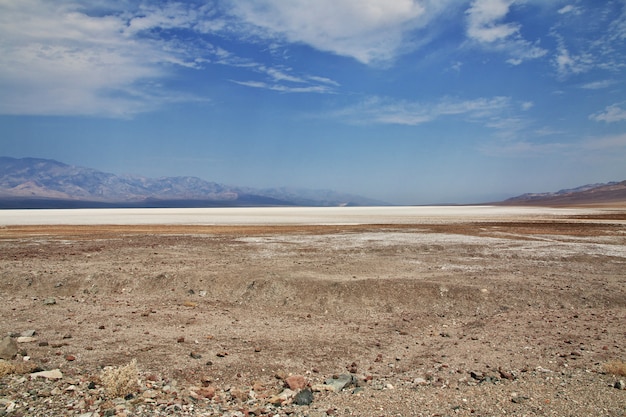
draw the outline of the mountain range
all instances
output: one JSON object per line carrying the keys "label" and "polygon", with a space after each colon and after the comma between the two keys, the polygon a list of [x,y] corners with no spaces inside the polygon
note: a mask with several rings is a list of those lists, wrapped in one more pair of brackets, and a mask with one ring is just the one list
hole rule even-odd
{"label": "mountain range", "polygon": [[528,193],[508,199],[497,204],[506,205],[529,205],[552,206],[580,205],[601,204],[613,204],[617,203],[626,204],[626,181],[616,182],[590,184],[570,189],[564,189],[556,192],[536,193]]}
{"label": "mountain range", "polygon": [[227,207],[250,206],[299,206],[390,205],[387,203],[360,196],[331,191],[288,188],[257,189],[246,187],[229,186],[189,176],[153,178],[130,175],[117,175],[88,168],[70,165],[50,159],[0,157],[0,208],[69,208],[92,207]]}
{"label": "mountain range", "polygon": [[[189,176],[153,178],[131,175],[117,175],[88,168],[70,165],[50,159],[0,157],[0,209],[18,208],[157,207],[235,207],[258,206],[380,206],[388,203],[360,196],[327,190],[300,189],[284,187],[280,188],[260,189],[225,185]],[[553,206],[626,203],[626,181],[587,185],[553,192],[524,194],[493,204],[504,205],[526,205]]]}

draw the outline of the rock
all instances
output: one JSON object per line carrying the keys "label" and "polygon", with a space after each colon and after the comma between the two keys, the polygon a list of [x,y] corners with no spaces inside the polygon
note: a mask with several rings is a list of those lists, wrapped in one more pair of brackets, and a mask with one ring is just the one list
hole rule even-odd
{"label": "rock", "polygon": [[278,395],[275,395],[268,400],[268,402],[274,405],[281,405],[285,404],[289,402],[295,397],[296,393],[288,388],[284,390]]}
{"label": "rock", "polygon": [[311,390],[312,389],[306,388],[296,394],[293,401],[295,405],[310,405],[313,401],[313,394]]}
{"label": "rock", "polygon": [[501,378],[509,380],[513,380],[515,379],[514,375],[510,372],[505,371],[501,369],[500,368],[499,373]]}
{"label": "rock", "polygon": [[44,300],[43,304],[46,305],[55,305],[56,303],[56,299],[51,297]]}
{"label": "rock", "polygon": [[316,392],[321,392],[330,391],[334,392],[335,388],[331,385],[325,384],[314,384],[316,385],[312,385],[311,389]]}
{"label": "rock", "polygon": [[27,330],[20,333],[20,336],[23,337],[31,337],[36,335],[36,331],[31,329],[32,330]]}
{"label": "rock", "polygon": [[354,384],[355,380],[353,376],[349,374],[343,374],[336,377],[330,378],[324,381],[324,384],[331,386],[335,392],[339,392],[349,386]]}
{"label": "rock", "polygon": [[304,389],[307,385],[307,381],[304,376],[300,375],[293,375],[288,377],[284,380],[290,390],[297,391]]}
{"label": "rock", "polygon": [[17,345],[14,339],[9,336],[7,336],[0,341],[0,359],[4,359],[9,360],[14,358],[18,351]]}
{"label": "rock", "polygon": [[484,378],[484,374],[481,372],[470,371],[470,376],[474,379],[479,381],[483,379]]}
{"label": "rock", "polygon": [[621,390],[622,390],[626,389],[626,383],[623,381],[625,380],[619,380],[615,382],[614,387],[615,388]]}
{"label": "rock", "polygon": [[37,341],[37,338],[30,336],[21,336],[16,339],[17,344],[18,343],[31,343]]}
{"label": "rock", "polygon": [[203,387],[196,390],[197,394],[203,397],[208,399],[212,399],[215,396],[216,392],[216,388],[213,386],[206,386],[208,387]]}
{"label": "rock", "polygon": [[414,385],[423,386],[428,385],[428,381],[425,379],[421,377],[418,377],[414,379],[413,382]]}
{"label": "rock", "polygon": [[202,355],[196,352],[191,351],[193,352],[190,353],[190,357],[194,359],[201,359],[202,357]]}
{"label": "rock", "polygon": [[65,359],[68,361],[75,361],[76,359],[77,358],[73,355],[70,354],[66,355]]}
{"label": "rock", "polygon": [[33,373],[30,374],[31,379],[34,379],[40,377],[47,379],[60,379],[64,376],[63,375],[59,369],[56,369],[48,371],[44,371]]}

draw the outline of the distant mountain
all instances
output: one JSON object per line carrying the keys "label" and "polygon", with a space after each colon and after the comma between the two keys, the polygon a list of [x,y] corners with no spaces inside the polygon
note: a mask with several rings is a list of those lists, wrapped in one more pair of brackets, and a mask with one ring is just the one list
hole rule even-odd
{"label": "distant mountain", "polygon": [[595,184],[590,184],[571,189],[566,189],[555,192],[539,193],[529,193],[508,199],[498,204],[507,205],[532,205],[551,206],[574,205],[600,204],[619,203],[626,203],[626,181]]}
{"label": "distant mountain", "polygon": [[120,176],[88,168],[69,165],[50,159],[0,157],[0,208],[52,208],[75,207],[208,207],[231,206],[330,206],[353,205],[387,205],[386,203],[362,197],[325,190],[309,190],[282,188],[260,190],[252,188],[229,186],[203,180],[196,177],[174,177],[152,178],[124,175]]}

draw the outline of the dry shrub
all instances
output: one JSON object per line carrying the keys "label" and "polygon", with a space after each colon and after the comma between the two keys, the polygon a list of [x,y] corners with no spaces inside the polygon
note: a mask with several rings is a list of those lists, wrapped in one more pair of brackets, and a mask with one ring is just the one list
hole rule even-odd
{"label": "dry shrub", "polygon": [[130,363],[122,367],[104,369],[100,376],[102,382],[105,388],[106,394],[111,397],[123,397],[131,393],[138,391],[139,387],[138,378],[138,369],[134,358]]}
{"label": "dry shrub", "polygon": [[12,363],[8,361],[2,360],[0,358],[0,377],[11,374],[24,374],[32,372],[36,367],[35,365],[29,362],[24,362]]}
{"label": "dry shrub", "polygon": [[15,373],[16,369],[14,365],[4,360],[0,360],[0,377],[14,373]]}
{"label": "dry shrub", "polygon": [[606,363],[604,366],[606,371],[606,372],[617,376],[626,376],[626,362],[618,360],[617,360]]}

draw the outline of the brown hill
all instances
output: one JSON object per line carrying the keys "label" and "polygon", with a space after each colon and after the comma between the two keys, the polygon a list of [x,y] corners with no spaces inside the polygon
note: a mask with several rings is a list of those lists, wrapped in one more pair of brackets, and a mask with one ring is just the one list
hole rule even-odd
{"label": "brown hill", "polygon": [[592,205],[626,205],[626,181],[620,182],[612,182],[604,184],[597,184],[587,185],[572,189],[561,190],[553,193],[530,193],[511,198],[499,203],[503,205],[526,205],[549,206]]}

